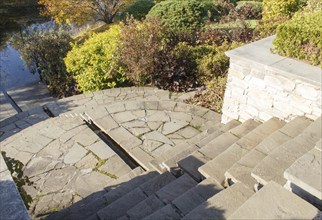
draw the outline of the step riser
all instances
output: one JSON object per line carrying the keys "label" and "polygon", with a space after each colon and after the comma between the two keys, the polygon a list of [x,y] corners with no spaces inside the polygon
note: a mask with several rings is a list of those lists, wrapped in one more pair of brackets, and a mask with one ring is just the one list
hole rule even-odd
{"label": "step riser", "polygon": [[176,170],[177,170],[178,166],[178,161],[179,161],[186,157],[193,152],[199,148],[203,147],[210,143],[213,140],[222,134],[240,125],[240,123],[234,120],[233,120],[228,123],[224,125],[218,124],[220,125],[215,126],[216,128],[211,132],[201,138],[198,139],[200,140],[194,139],[194,145],[184,149],[180,152],[173,156],[169,159],[161,163],[161,167],[162,167],[169,171]]}
{"label": "step riser", "polygon": [[[321,117],[309,125],[301,134],[282,145],[278,148],[273,151],[254,168],[251,174],[256,180],[258,182],[263,185],[267,184],[270,181],[274,181],[282,186],[287,182],[283,175],[285,170],[291,166],[297,160],[305,154],[311,150],[315,148],[316,144],[321,138]],[[283,154],[283,157],[279,156]]]}
{"label": "step riser", "polygon": [[106,207],[101,209],[97,212],[97,216],[102,219],[115,219],[121,217],[126,214],[126,212],[135,206],[149,197],[162,188],[176,179],[171,173],[163,173],[165,174],[159,175],[148,181],[143,183],[138,187],[125,195],[117,199],[112,200],[106,196],[107,201],[111,203]]}
{"label": "step riser", "polygon": [[250,132],[218,156],[206,164],[199,168],[199,172],[204,175],[213,177],[215,179],[220,183],[225,184],[225,178],[224,173],[228,170],[237,162],[244,156],[247,154],[261,142],[272,133],[281,128],[285,123],[275,118],[273,118],[259,126]]}
{"label": "step riser", "polygon": [[233,213],[249,198],[255,193],[241,183],[237,183],[231,187],[223,190],[200,205],[188,213],[183,219],[187,220],[200,219],[226,219]]}
{"label": "step riser", "polygon": [[160,209],[171,202],[176,198],[187,191],[188,190],[196,185],[197,183],[188,176],[186,175],[181,176],[181,177],[162,188],[154,194],[149,196],[148,198],[135,206],[126,212],[126,215],[131,219],[140,219],[145,217]]}

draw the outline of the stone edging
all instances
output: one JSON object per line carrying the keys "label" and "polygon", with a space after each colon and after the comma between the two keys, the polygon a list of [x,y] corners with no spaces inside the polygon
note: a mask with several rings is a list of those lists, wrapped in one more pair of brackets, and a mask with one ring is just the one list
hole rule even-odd
{"label": "stone edging", "polygon": [[15,183],[12,178],[11,174],[2,156],[2,154],[0,154],[0,201],[1,219],[12,220],[17,220],[15,219],[24,220],[30,220],[27,210],[21,197],[19,193]]}
{"label": "stone edging", "polygon": [[316,66],[311,65],[294,59],[281,56],[277,54],[273,54],[271,51],[272,47],[272,43],[276,35],[270,37],[251,43],[233,50],[227,51],[225,54],[233,60],[240,59],[249,63],[252,65],[261,65],[265,66],[265,70],[276,72],[283,75],[288,78],[298,79],[305,82],[312,84],[316,86],[321,87],[322,83],[322,69]]}

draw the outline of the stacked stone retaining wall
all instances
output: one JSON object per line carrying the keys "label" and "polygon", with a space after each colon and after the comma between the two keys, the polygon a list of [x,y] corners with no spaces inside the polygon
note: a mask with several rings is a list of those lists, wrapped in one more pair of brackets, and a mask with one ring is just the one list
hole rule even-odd
{"label": "stacked stone retaining wall", "polygon": [[274,37],[270,37],[225,53],[230,57],[230,65],[227,85],[224,100],[222,122],[225,123],[232,119],[236,119],[242,121],[249,119],[256,119],[260,121],[266,121],[273,117],[277,117],[288,122],[297,116],[305,116],[314,120],[321,115],[321,77],[322,73],[321,68],[312,66],[305,63],[287,58],[271,53],[272,41]]}

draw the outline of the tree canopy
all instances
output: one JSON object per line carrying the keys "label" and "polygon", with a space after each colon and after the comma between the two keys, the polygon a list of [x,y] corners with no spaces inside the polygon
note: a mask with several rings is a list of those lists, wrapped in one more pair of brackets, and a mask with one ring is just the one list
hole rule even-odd
{"label": "tree canopy", "polygon": [[135,0],[54,0],[56,1],[48,0],[39,0],[39,4],[46,6],[42,14],[44,15],[51,16],[58,23],[65,23],[70,24],[72,23],[77,24],[81,24],[87,21],[92,18],[97,21],[102,21],[108,24],[112,23],[114,16],[119,12]]}

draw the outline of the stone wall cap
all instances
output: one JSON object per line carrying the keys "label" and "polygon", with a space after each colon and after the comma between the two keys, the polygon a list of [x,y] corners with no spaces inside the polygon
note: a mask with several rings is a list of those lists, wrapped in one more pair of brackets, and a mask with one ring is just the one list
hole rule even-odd
{"label": "stone wall cap", "polygon": [[1,170],[0,175],[0,201],[1,219],[12,220],[18,219],[25,220],[29,220],[31,219],[29,215],[21,197],[19,193],[15,183],[12,178],[11,174],[6,165],[3,158],[1,152],[0,155]]}
{"label": "stone wall cap", "polygon": [[322,83],[322,69],[318,67],[293,59],[274,54],[271,52],[271,48],[274,48],[272,43],[275,37],[275,35],[268,37],[260,40],[240,47],[226,52],[225,54],[229,57],[233,59],[240,59],[249,62],[258,64],[265,65],[266,70],[270,70],[276,72],[278,72],[288,77],[301,80],[312,84],[321,87]]}

